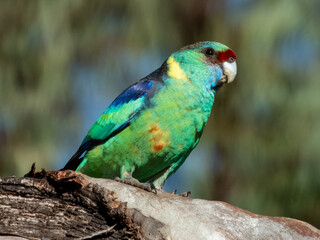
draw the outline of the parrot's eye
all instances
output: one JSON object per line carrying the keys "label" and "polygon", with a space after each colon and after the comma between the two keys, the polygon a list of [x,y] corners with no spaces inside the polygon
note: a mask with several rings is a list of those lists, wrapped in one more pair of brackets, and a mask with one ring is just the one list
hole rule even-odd
{"label": "parrot's eye", "polygon": [[206,56],[210,56],[214,55],[214,51],[215,52],[212,48],[207,48],[205,52],[205,53]]}
{"label": "parrot's eye", "polygon": [[230,57],[228,60],[229,63],[232,63],[236,60],[232,57]]}

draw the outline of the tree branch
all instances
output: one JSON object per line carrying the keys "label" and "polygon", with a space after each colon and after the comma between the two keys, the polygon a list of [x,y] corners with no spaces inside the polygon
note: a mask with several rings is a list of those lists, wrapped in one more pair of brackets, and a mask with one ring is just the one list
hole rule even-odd
{"label": "tree branch", "polygon": [[111,180],[91,178],[85,175],[68,170],[64,171],[35,172],[34,167],[25,177],[21,178],[12,177],[0,178],[0,234],[7,239],[39,239],[43,238],[56,239],[66,239],[70,238],[85,239],[320,239],[320,234],[319,230],[304,222],[288,218],[263,216],[254,214],[223,202],[186,198],[161,191],[155,194]]}

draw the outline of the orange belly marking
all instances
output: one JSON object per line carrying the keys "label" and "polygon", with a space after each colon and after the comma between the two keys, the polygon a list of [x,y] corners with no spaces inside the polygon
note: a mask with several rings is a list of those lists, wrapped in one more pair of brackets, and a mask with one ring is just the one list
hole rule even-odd
{"label": "orange belly marking", "polygon": [[159,151],[162,150],[163,146],[163,143],[158,143],[160,144],[155,144],[153,147],[153,148],[155,151]]}
{"label": "orange belly marking", "polygon": [[162,150],[164,146],[168,145],[168,132],[164,131],[161,129],[160,129],[158,125],[151,125],[153,126],[149,126],[149,128],[148,132],[151,133],[150,141],[154,151],[158,151]]}

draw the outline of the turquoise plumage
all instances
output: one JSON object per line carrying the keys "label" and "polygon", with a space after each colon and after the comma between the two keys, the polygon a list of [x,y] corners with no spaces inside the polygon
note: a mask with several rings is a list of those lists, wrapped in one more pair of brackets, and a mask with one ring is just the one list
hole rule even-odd
{"label": "turquoise plumage", "polygon": [[209,117],[216,93],[223,84],[234,81],[236,73],[236,56],[232,50],[225,45],[215,42],[201,42],[183,48],[173,54],[155,71],[124,91],[114,100],[89,131],[79,148],[63,169],[72,169],[94,177],[113,178],[117,177],[128,178],[134,177],[140,181],[153,183],[157,189],[162,188],[166,179],[179,168],[197,144]]}

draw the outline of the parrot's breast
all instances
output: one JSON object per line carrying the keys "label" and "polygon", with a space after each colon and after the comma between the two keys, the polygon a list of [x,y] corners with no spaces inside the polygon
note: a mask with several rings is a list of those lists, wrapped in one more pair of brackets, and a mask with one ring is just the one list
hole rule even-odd
{"label": "parrot's breast", "polygon": [[148,175],[151,176],[179,160],[184,159],[188,156],[190,152],[196,145],[210,114],[214,98],[213,92],[202,93],[197,86],[193,86],[191,82],[185,82],[185,84],[179,83],[179,88],[173,84],[168,86],[159,92],[155,97],[151,99],[151,106],[143,112],[129,128],[134,134],[138,136],[131,146],[138,157],[136,161],[142,164],[135,169],[133,176],[139,179]]}

